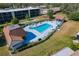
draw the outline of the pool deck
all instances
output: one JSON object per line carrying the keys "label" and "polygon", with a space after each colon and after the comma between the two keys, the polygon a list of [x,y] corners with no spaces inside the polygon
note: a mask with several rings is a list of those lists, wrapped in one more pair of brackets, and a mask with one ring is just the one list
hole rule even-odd
{"label": "pool deck", "polygon": [[[57,30],[57,25],[56,21],[44,21],[46,22],[42,22],[37,24],[30,25],[23,28],[25,31],[30,32],[31,32],[37,36],[28,42],[35,42],[40,41],[37,39],[41,39],[44,40],[56,30]],[[31,29],[31,27],[35,27],[36,26],[37,27],[43,25],[43,24],[47,24],[51,26],[52,27],[47,28],[45,31],[41,32],[38,31],[34,29]]]}

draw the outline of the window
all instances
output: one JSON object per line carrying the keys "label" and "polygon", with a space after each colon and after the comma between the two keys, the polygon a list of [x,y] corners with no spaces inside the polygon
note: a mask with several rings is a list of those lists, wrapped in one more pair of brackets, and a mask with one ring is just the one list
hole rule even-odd
{"label": "window", "polygon": [[24,11],[17,11],[13,13],[15,13],[15,17],[19,19],[24,19],[26,15],[27,13],[28,15],[28,11],[26,10],[22,10]]}

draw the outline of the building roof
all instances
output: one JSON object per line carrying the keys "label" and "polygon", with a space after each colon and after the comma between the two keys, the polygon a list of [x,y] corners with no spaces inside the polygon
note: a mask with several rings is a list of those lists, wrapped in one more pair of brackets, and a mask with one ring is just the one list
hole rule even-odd
{"label": "building roof", "polygon": [[8,26],[9,31],[10,30],[13,30],[21,27],[17,24],[15,25]]}
{"label": "building roof", "polygon": [[62,9],[59,7],[54,7],[52,8],[53,12],[60,11]]}
{"label": "building roof", "polygon": [[67,47],[61,50],[52,56],[69,56],[73,54],[75,52],[73,50]]}
{"label": "building roof", "polygon": [[28,8],[23,8],[11,9],[0,9],[0,13],[8,12],[19,11],[24,10],[28,10],[39,9],[38,7],[32,8],[34,7],[26,7]]}
{"label": "building roof", "polygon": [[9,31],[11,32],[9,33],[13,36],[21,36],[21,37],[25,36],[26,32],[21,28],[18,28],[14,30]]}
{"label": "building roof", "polygon": [[65,18],[59,15],[58,15],[54,17],[56,18],[54,19],[59,20],[59,19],[62,20]]}
{"label": "building roof", "polygon": [[79,56],[79,50],[78,50],[74,52],[71,56]]}
{"label": "building roof", "polygon": [[[26,32],[18,25],[13,25],[9,26],[5,26],[4,29],[5,27],[4,33],[6,29],[8,31],[7,33],[6,31],[5,36],[7,36],[11,37],[11,40],[24,40],[22,39],[26,34]],[[6,35],[6,33],[10,34],[8,35]],[[8,39],[7,38],[7,40],[8,40]]]}

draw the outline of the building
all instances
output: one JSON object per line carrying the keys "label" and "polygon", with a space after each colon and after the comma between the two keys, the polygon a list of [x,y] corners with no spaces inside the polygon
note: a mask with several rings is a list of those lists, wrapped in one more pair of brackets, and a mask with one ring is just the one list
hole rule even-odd
{"label": "building", "polygon": [[79,50],[78,50],[74,52],[71,56],[79,56]]}
{"label": "building", "polygon": [[7,46],[12,49],[17,49],[18,48],[22,45],[23,39],[23,38],[26,34],[26,33],[20,26],[16,24],[17,25],[8,26],[4,26],[3,31],[7,42]]}
{"label": "building", "polygon": [[67,47],[65,48],[64,48],[55,54],[51,56],[70,56],[75,52],[73,50],[68,47]]}
{"label": "building", "polygon": [[62,11],[61,10],[61,8],[59,7],[54,7],[53,9],[52,7],[53,13],[55,13]]}
{"label": "building", "polygon": [[[61,11],[61,8],[59,7],[54,7],[50,9],[54,12],[51,13],[56,13]],[[45,8],[41,8],[41,14],[47,14],[47,13],[49,9]]]}
{"label": "building", "polygon": [[79,50],[77,50],[75,51],[68,47],[66,47],[64,48],[56,53],[56,54],[50,56],[79,56]]}
{"label": "building", "polygon": [[28,14],[29,17],[33,17],[41,15],[40,14],[40,8],[35,7],[37,8],[27,7],[29,8],[24,8],[12,9],[1,9],[0,12],[0,23],[3,23],[7,21],[12,21],[10,20],[16,17],[18,19],[24,19]]}

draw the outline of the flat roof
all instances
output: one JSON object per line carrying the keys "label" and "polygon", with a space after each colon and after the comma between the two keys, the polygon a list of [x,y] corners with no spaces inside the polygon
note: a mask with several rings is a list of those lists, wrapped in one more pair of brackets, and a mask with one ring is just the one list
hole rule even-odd
{"label": "flat roof", "polygon": [[30,10],[37,9],[41,9],[37,7],[36,8],[30,7],[26,7],[28,8],[23,8],[11,9],[2,9],[1,8],[0,13],[9,12],[17,11],[26,10]]}
{"label": "flat roof", "polygon": [[17,24],[15,25],[8,26],[9,28],[9,30],[13,30],[21,27]]}

